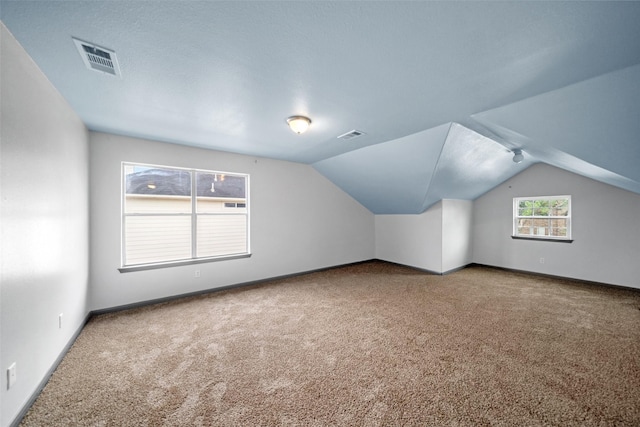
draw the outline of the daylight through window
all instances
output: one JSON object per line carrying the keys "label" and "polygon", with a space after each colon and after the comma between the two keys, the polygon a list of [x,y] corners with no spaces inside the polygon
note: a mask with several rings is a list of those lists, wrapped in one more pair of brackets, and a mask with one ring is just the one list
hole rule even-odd
{"label": "daylight through window", "polygon": [[123,163],[122,242],[122,267],[244,255],[249,253],[248,187],[249,175],[232,173],[127,163]]}
{"label": "daylight through window", "polygon": [[546,197],[530,197],[514,198],[514,212],[513,235],[515,237],[567,240],[571,239],[571,196],[548,196]]}

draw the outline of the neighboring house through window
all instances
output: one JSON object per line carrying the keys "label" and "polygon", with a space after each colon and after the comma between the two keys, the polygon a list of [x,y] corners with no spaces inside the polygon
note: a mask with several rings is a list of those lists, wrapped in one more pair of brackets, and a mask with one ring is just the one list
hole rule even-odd
{"label": "neighboring house through window", "polygon": [[128,163],[123,163],[122,240],[122,267],[164,264],[186,261],[203,260],[249,255],[249,229],[248,192],[249,176],[243,174]]}
{"label": "neighboring house through window", "polygon": [[513,237],[540,239],[565,240],[571,240],[571,196],[547,196],[543,197],[518,197],[513,199]]}

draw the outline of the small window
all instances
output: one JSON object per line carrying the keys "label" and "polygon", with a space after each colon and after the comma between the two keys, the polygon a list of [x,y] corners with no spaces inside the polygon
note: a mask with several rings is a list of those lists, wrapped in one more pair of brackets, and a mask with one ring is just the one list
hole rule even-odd
{"label": "small window", "polygon": [[[249,255],[248,187],[250,177],[244,174],[127,163],[123,163],[122,238],[122,267],[153,265]],[[233,209],[225,209],[232,204]]]}
{"label": "small window", "polygon": [[571,196],[547,196],[543,197],[522,197],[513,199],[513,237],[537,239],[566,240],[571,240]]}

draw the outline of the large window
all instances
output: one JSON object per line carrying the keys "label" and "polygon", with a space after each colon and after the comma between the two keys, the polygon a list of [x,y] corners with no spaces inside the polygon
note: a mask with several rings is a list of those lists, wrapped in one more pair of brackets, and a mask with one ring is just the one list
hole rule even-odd
{"label": "large window", "polygon": [[128,163],[123,163],[122,238],[122,266],[126,267],[164,264],[249,255],[249,224],[248,197],[249,175],[242,174]]}
{"label": "large window", "polygon": [[513,236],[517,237],[543,239],[564,240],[571,240],[571,196],[548,196],[546,197],[528,197],[514,198],[513,209]]}

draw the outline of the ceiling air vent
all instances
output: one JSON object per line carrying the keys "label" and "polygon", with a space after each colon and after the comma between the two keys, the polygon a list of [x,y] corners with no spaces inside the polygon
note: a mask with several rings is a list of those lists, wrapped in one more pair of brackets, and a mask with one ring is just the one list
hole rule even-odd
{"label": "ceiling air vent", "polygon": [[92,43],[87,42],[74,38],[72,38],[87,68],[112,75],[121,76],[119,67],[115,52],[109,49],[98,46]]}
{"label": "ceiling air vent", "polygon": [[339,139],[348,140],[352,139],[365,135],[365,133],[361,131],[357,130],[353,130],[336,137]]}

